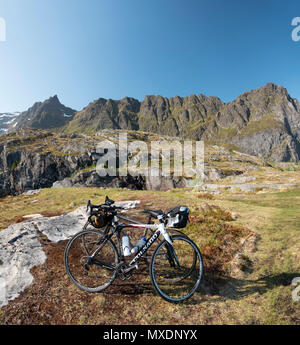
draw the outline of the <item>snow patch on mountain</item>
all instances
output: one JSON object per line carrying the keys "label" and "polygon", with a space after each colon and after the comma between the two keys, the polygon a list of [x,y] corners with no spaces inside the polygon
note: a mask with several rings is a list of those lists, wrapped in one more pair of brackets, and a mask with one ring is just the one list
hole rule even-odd
{"label": "snow patch on mountain", "polygon": [[15,112],[11,113],[0,113],[0,133],[6,132],[10,124],[11,124],[15,121],[16,121],[20,114],[20,112]]}

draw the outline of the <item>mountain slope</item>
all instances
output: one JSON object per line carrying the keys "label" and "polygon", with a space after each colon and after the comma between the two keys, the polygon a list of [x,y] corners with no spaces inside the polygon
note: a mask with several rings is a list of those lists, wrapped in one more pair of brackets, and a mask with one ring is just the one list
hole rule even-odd
{"label": "mountain slope", "polygon": [[202,138],[214,143],[223,144],[231,144],[237,147],[238,149],[248,153],[266,157],[275,161],[295,161],[300,159],[300,104],[297,100],[290,97],[285,88],[270,83],[262,88],[250,91],[245,93],[240,96],[233,102],[226,104],[219,114],[216,115],[215,123],[215,127],[211,128],[211,132],[206,131]]}
{"label": "mountain slope", "polygon": [[207,97],[201,94],[199,95],[191,95],[183,98],[178,96],[170,98],[164,98],[160,96],[148,96],[142,101],[139,116],[139,126],[141,130],[155,132],[161,134],[167,134],[186,137],[195,139],[200,137],[214,117],[224,105],[222,101],[216,97]]}
{"label": "mountain slope", "polygon": [[222,145],[254,155],[260,156],[275,161],[298,161],[300,157],[300,103],[289,95],[286,89],[268,82],[264,87],[244,93],[232,102],[224,104],[218,97],[207,97],[201,94],[184,97],[177,96],[170,98],[159,96],[146,96],[142,102],[128,97],[121,100],[101,99],[94,101],[76,115],[64,129],[66,133],[79,132],[94,133],[102,129],[132,129],[153,132],[164,135],[178,136],[198,140],[202,139],[210,143]]}
{"label": "mountain slope", "polygon": [[121,100],[108,100],[101,98],[91,103],[81,111],[77,113],[72,121],[66,126],[65,131],[68,133],[79,132],[89,132],[94,133],[99,130],[104,129],[120,129],[139,130],[175,136],[187,136],[191,137],[196,135],[197,131],[201,126],[205,127],[207,120],[217,113],[224,105],[222,101],[216,97],[208,97],[201,95],[191,95],[183,98],[178,96],[169,99],[161,96],[148,96],[141,102],[133,98],[127,97]]}
{"label": "mountain slope", "polygon": [[117,101],[109,99],[108,100],[101,98],[91,103],[81,111],[76,114],[73,120],[67,127],[67,132],[71,133],[84,131],[85,132],[95,132],[102,129],[131,129],[136,130],[139,128],[138,121],[138,115],[140,108],[140,104],[138,100],[127,97]]}
{"label": "mountain slope", "polygon": [[28,128],[44,129],[48,129],[60,127],[64,125],[72,119],[76,110],[63,106],[56,95],[43,102],[37,102],[30,108],[26,111],[20,114],[17,120],[17,122],[10,126],[9,131],[14,130]]}

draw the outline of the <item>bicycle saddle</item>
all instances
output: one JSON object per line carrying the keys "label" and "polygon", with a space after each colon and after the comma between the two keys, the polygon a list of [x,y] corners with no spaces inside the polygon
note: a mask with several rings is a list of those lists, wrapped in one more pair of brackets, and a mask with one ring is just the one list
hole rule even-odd
{"label": "bicycle saddle", "polygon": [[161,210],[154,210],[144,209],[144,211],[142,212],[147,213],[156,218],[158,218],[156,217],[163,214],[163,211]]}

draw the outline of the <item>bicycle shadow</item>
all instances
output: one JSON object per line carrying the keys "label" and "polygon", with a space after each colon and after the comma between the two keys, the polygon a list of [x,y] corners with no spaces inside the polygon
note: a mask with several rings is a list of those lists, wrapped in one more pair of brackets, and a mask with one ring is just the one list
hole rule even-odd
{"label": "bicycle shadow", "polygon": [[[207,296],[213,296],[215,301],[220,301],[226,299],[239,300],[255,293],[263,294],[279,286],[289,286],[295,277],[300,277],[300,272],[294,273],[284,273],[264,276],[258,279],[248,279],[244,278],[238,279],[230,276],[214,277],[209,276],[204,278],[196,294],[190,299],[182,303],[188,305],[194,305],[202,303],[205,299],[202,297]],[[145,269],[133,278],[133,281],[125,281],[127,282],[118,281],[114,282],[109,289],[106,290],[105,294],[112,295],[116,294],[120,295],[150,295],[157,296],[151,283],[147,269]]]}
{"label": "bicycle shadow", "polygon": [[[200,287],[198,293],[203,295],[214,296],[216,301],[220,301],[225,299],[238,300],[242,299],[246,297],[255,293],[263,294],[279,286],[287,286],[291,285],[292,281],[295,277],[300,277],[300,272],[294,273],[284,273],[272,275],[272,274],[262,277],[258,279],[249,279],[243,278],[239,279],[228,276],[216,277],[213,281],[211,277],[206,277]],[[200,302],[192,299],[185,302],[188,304],[197,304]]]}
{"label": "bicycle shadow", "polygon": [[138,272],[134,272],[132,278],[127,281],[123,281],[117,278],[111,285],[111,286],[103,292],[107,295],[155,295],[150,279],[148,267],[144,264],[145,265],[141,266]]}

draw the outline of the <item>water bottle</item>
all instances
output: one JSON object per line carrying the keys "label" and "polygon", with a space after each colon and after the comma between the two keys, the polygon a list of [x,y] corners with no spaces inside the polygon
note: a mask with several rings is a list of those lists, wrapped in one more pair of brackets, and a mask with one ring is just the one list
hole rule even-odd
{"label": "water bottle", "polygon": [[132,246],[131,245],[129,238],[127,235],[123,235],[125,236],[122,236],[122,244],[124,256],[128,256],[131,255],[131,254],[130,250]]}
{"label": "water bottle", "polygon": [[146,243],[147,241],[145,237],[142,237],[135,245],[131,250],[131,253],[134,254],[138,252]]}

